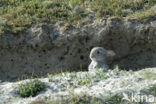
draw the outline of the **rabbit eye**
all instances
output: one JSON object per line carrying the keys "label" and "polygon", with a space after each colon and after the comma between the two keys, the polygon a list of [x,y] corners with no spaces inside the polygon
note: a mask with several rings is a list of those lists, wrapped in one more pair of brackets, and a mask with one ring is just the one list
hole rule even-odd
{"label": "rabbit eye", "polygon": [[100,54],[100,51],[97,51],[97,54]]}

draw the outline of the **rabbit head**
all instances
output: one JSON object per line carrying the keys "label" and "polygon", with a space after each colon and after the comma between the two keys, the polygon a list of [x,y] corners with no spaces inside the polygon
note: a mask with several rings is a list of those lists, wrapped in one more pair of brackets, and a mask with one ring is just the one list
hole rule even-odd
{"label": "rabbit head", "polygon": [[108,58],[111,57],[115,55],[114,51],[110,50],[105,50],[104,48],[100,47],[95,47],[91,50],[90,55],[90,59],[93,61],[97,61],[97,62],[101,61],[105,61],[107,57]]}

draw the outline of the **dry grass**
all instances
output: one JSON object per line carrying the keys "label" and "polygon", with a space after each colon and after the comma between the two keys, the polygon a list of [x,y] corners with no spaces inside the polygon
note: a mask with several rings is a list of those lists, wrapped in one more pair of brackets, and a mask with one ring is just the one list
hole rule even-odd
{"label": "dry grass", "polygon": [[155,8],[151,9],[145,11],[137,12],[128,16],[128,18],[135,18],[140,20],[149,19],[149,17],[152,18],[150,17],[155,17],[156,15],[156,9],[155,11],[156,8],[154,9]]}

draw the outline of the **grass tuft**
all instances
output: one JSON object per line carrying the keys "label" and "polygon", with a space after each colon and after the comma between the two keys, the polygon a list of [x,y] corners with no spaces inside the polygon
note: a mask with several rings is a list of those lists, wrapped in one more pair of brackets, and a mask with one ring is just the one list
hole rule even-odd
{"label": "grass tuft", "polygon": [[35,80],[30,80],[29,82],[23,83],[18,86],[18,94],[22,97],[28,97],[32,96],[32,97],[36,96],[39,92],[45,89],[45,84],[39,80],[37,79],[33,79]]}

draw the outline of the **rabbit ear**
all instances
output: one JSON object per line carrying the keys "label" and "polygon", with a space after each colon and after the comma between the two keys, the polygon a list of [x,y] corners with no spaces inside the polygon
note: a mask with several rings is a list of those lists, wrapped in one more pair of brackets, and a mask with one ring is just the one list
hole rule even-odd
{"label": "rabbit ear", "polygon": [[110,50],[107,50],[106,56],[109,57],[115,56],[116,55],[114,51]]}

